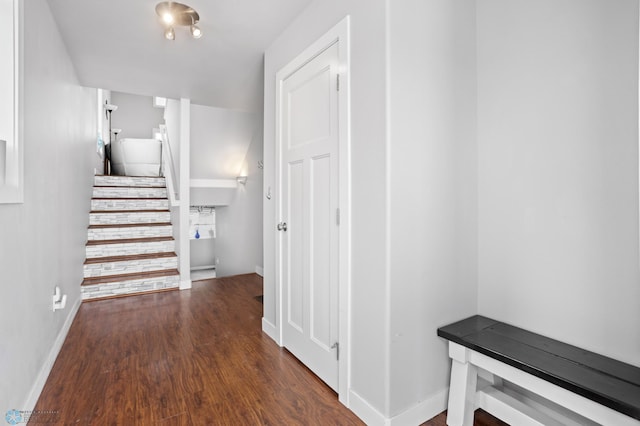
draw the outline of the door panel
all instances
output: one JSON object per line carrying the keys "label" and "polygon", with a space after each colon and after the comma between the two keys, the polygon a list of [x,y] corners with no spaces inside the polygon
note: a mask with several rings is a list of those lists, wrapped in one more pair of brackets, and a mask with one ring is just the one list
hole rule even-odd
{"label": "door panel", "polygon": [[[304,260],[303,256],[304,236],[302,232],[290,233],[288,253],[290,253],[288,263],[289,267],[287,272],[289,285],[288,290],[288,299],[287,320],[290,325],[301,332],[304,330],[303,305],[304,307],[304,289],[303,285],[304,279]],[[304,208],[303,201],[304,196],[303,189],[303,161],[297,161],[288,165],[288,177],[290,198],[288,217],[288,225],[289,229],[299,227],[303,222],[303,212]]]}
{"label": "door panel", "polygon": [[290,123],[288,140],[290,148],[329,137],[331,133],[330,106],[331,101],[330,84],[331,79],[330,68],[328,67],[299,81],[296,87],[292,87],[288,99]]}
{"label": "door panel", "polygon": [[310,284],[312,300],[310,317],[311,321],[310,335],[313,340],[329,349],[334,342],[331,341],[331,297],[332,293],[331,268],[331,206],[331,157],[327,155],[311,160],[311,188],[311,231],[310,252],[311,280]]}

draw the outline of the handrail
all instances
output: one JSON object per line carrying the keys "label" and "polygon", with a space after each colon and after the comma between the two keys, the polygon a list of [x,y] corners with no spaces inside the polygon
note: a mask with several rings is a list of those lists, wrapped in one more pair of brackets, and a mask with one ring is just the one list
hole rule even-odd
{"label": "handrail", "polygon": [[180,198],[179,195],[179,189],[176,184],[177,181],[172,153],[166,125],[160,124],[159,128],[161,137],[162,149],[161,174],[165,177],[167,189],[171,206],[178,206]]}

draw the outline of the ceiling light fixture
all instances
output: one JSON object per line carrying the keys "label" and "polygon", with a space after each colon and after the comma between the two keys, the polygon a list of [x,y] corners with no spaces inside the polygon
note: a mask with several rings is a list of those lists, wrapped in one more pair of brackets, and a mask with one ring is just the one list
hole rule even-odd
{"label": "ceiling light fixture", "polygon": [[196,25],[199,21],[199,14],[191,7],[177,2],[165,1],[157,4],[155,9],[163,24],[167,26],[164,33],[165,38],[169,40],[175,40],[175,26],[189,26],[191,34],[194,39],[199,39],[202,35],[202,30]]}

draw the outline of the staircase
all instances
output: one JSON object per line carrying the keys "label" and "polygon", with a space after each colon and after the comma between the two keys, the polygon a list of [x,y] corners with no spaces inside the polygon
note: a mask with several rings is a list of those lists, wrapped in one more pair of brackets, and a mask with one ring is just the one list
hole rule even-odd
{"label": "staircase", "polygon": [[164,177],[95,176],[86,249],[86,260],[84,264],[84,279],[81,290],[83,300],[103,299],[177,289],[179,285],[178,258],[176,254]]}

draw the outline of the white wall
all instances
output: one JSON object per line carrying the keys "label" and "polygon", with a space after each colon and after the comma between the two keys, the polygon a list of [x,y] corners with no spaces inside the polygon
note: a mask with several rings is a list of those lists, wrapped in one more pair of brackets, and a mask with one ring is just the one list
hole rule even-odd
{"label": "white wall", "polygon": [[233,179],[246,172],[243,167],[248,150],[256,135],[255,123],[261,110],[256,113],[198,105],[192,105],[191,112],[191,141],[192,145],[191,166],[191,175],[193,179]]}
{"label": "white wall", "polygon": [[381,413],[388,413],[388,315],[385,249],[387,242],[385,234],[386,170],[385,147],[385,2],[381,0],[368,1],[346,0],[315,0],[303,11],[265,52],[264,147],[264,194],[271,188],[272,200],[264,200],[264,320],[277,328],[275,271],[276,205],[278,198],[275,185],[275,74],[303,50],[347,15],[351,15],[351,85],[352,222],[352,249],[351,326],[352,330],[351,355],[351,395]]}
{"label": "white wall", "polygon": [[[192,153],[190,161],[192,179],[231,179],[235,180],[237,176],[246,175],[247,171],[245,160],[251,144],[257,140],[262,144],[262,123],[261,108],[255,112],[250,112],[198,105],[192,105],[192,126],[191,130],[192,142]],[[192,205],[203,205],[228,206],[234,202],[237,191],[232,188],[191,188]]]}
{"label": "white wall", "polygon": [[192,241],[192,266],[211,264],[212,259],[218,258],[217,277],[256,272],[256,267],[263,267],[262,224],[262,202],[263,170],[258,168],[258,162],[263,159],[262,111],[250,112],[238,111],[198,105],[191,105],[191,179],[233,179],[241,175],[247,176],[247,183],[234,189],[191,188],[192,205],[216,205],[216,221],[217,235],[214,241]]}
{"label": "white wall", "polygon": [[190,263],[191,269],[202,267],[208,267],[215,266],[215,260],[217,251],[216,248],[216,239],[210,238],[212,239],[194,239],[190,240]]}
{"label": "white wall", "polygon": [[118,135],[118,139],[127,138],[137,138],[148,139],[153,137],[153,128],[158,128],[159,124],[164,122],[163,116],[164,110],[160,108],[153,107],[153,98],[149,96],[143,96],[132,94],[112,91],[109,102],[118,106],[118,109],[112,113],[112,128],[118,128],[123,130]]}
{"label": "white wall", "polygon": [[640,297],[638,249],[638,2],[634,0],[607,1],[597,0],[543,0],[534,2],[522,0],[484,0],[478,4],[479,294],[480,313],[640,366]]}
{"label": "white wall", "polygon": [[445,342],[436,335],[437,327],[475,314],[477,307],[477,242],[475,228],[477,211],[476,160],[475,154],[476,136],[475,0],[407,0],[402,2],[389,2],[389,100],[390,136],[388,148],[389,175],[390,337],[390,417],[414,408],[417,419],[410,417],[417,424],[445,409],[450,364]]}
{"label": "white wall", "polygon": [[[0,312],[0,409],[31,410],[46,378],[58,336],[79,301],[92,183],[93,168],[100,165],[96,150],[96,90],[81,88],[46,1],[24,1],[24,61],[23,78],[25,173],[24,204],[0,205],[0,269],[0,298],[6,302]],[[66,309],[54,313],[51,308],[54,285],[59,285],[68,298]]]}
{"label": "white wall", "polygon": [[248,180],[245,185],[240,184],[235,192],[235,196],[229,206],[216,208],[216,216],[217,236],[215,244],[215,254],[219,261],[215,274],[219,277],[256,272],[256,267],[263,268],[263,239],[262,216],[263,198],[262,194],[263,182],[263,170],[258,168],[258,162],[263,159],[262,120],[254,122],[257,126],[243,165]]}

